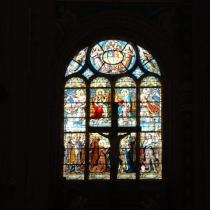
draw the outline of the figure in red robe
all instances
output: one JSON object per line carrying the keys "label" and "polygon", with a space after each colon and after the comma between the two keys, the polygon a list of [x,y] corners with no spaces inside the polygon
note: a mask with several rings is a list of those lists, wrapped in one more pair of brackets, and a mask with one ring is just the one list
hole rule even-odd
{"label": "figure in red robe", "polygon": [[104,90],[103,89],[99,89],[96,91],[96,95],[93,100],[94,104],[93,102],[93,115],[90,117],[93,119],[99,119],[103,117],[106,117],[107,112],[107,108],[105,103],[103,102],[107,102],[107,99],[104,93]]}

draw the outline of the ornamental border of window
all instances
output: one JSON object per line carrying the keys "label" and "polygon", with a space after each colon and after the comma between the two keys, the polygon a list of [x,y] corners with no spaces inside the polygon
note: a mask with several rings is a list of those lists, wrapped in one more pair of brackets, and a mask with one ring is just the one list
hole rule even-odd
{"label": "ornamental border of window", "polygon": [[[149,180],[162,180],[162,85],[160,69],[156,61],[148,51],[136,44],[123,40],[124,41],[118,40],[103,40],[81,50],[69,63],[66,68],[65,77],[64,92],[64,150],[63,175],[67,180]],[[89,105],[93,103],[91,95],[97,87],[91,87],[91,82],[98,78],[106,78],[110,82],[110,87],[98,87],[101,89],[109,89],[111,100],[100,104],[110,103],[110,115],[111,125],[102,126],[90,125],[92,110]],[[130,103],[135,103],[134,115],[135,126],[119,126],[119,101],[116,101],[116,89],[134,89],[135,101]],[[116,84],[121,78],[129,78],[135,83],[135,87],[117,87]],[[74,123],[80,120],[78,116],[82,111],[78,111],[78,107],[84,107],[83,114],[84,115],[80,130],[74,130]],[[83,86],[72,83],[67,83],[74,78],[80,78],[83,82]],[[83,99],[78,102],[75,95],[77,90],[83,90]],[[100,67],[100,62],[96,63],[94,59],[94,52],[100,51],[96,58],[104,63]],[[150,113],[151,117],[141,116],[143,107],[148,109],[146,113]],[[141,98],[143,90],[148,93],[146,101],[143,103]],[[153,130],[145,125],[150,122],[150,118],[155,121],[151,123]],[[68,117],[68,109],[77,110],[69,112],[74,117]],[[118,118],[114,118],[113,112],[117,112]],[[119,74],[116,69],[121,69],[125,69]],[[73,102],[68,102],[67,98],[73,98]],[[125,147],[120,147],[123,140]],[[94,50],[98,44],[100,49]],[[113,68],[118,65],[122,68]],[[148,100],[149,94],[153,94]],[[155,114],[159,111],[159,116]],[[112,130],[117,127],[117,131]],[[129,60],[126,64],[125,59]],[[93,156],[98,158],[94,160]],[[122,49],[119,45],[123,45]],[[66,108],[66,104],[70,106]],[[145,119],[145,122],[141,120]]]}

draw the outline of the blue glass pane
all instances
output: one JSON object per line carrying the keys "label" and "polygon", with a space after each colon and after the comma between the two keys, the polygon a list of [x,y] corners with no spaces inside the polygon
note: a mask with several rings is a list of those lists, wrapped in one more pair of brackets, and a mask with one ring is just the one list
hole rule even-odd
{"label": "blue glass pane", "polygon": [[138,67],[136,69],[132,74],[138,79],[145,73]]}
{"label": "blue glass pane", "polygon": [[65,76],[68,76],[79,71],[84,66],[86,58],[87,48],[86,48],[82,50],[70,61],[70,62],[68,66],[66,71]]}
{"label": "blue glass pane", "polygon": [[65,118],[64,121],[64,131],[67,132],[84,132],[86,129],[86,119],[84,118],[72,117],[74,118]]}
{"label": "blue glass pane", "polygon": [[90,70],[89,69],[85,70],[85,72],[83,73],[83,77],[84,76],[88,79],[94,75],[94,73]]}
{"label": "blue glass pane", "polygon": [[156,61],[150,53],[146,50],[139,46],[138,46],[140,58],[140,60],[143,66],[147,71],[155,73],[159,75],[160,75],[160,70],[158,65]]}

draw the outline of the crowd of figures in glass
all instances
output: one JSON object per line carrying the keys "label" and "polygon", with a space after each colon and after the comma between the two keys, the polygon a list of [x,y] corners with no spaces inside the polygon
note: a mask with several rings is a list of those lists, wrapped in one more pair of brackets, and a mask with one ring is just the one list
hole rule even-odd
{"label": "crowd of figures in glass", "polygon": [[69,179],[84,179],[85,159],[85,133],[72,133],[70,134],[65,134],[64,139],[65,154],[64,159],[64,170],[65,176]]}
{"label": "crowd of figures in glass", "polygon": [[109,152],[110,144],[109,139],[97,133],[90,133],[90,137],[89,154],[89,178],[92,179],[109,179],[110,177],[110,165]]}
{"label": "crowd of figures in glass", "polygon": [[[135,179],[136,177],[137,168],[136,165],[136,133],[132,133],[124,137],[120,140],[119,151],[119,161],[118,174],[117,178],[120,179]],[[120,137],[120,134],[119,135]]]}
{"label": "crowd of figures in glass", "polygon": [[119,143],[114,150],[119,152],[115,157],[119,161],[117,179],[136,179],[138,176],[141,179],[162,179],[162,118],[161,114],[162,110],[161,76],[158,64],[149,51],[139,46],[123,40],[104,40],[97,43],[90,48],[86,47],[79,51],[68,64],[65,74],[66,81],[64,91],[64,161],[63,174],[66,179],[79,180],[110,179],[110,169],[112,165],[110,158],[110,142],[118,140],[116,139],[111,139],[110,136],[118,136]]}
{"label": "crowd of figures in glass", "polygon": [[92,48],[90,55],[90,59],[91,63],[96,70],[102,73],[109,74],[119,74],[125,72],[133,67],[134,64],[136,59],[136,54],[133,47],[128,42],[116,40],[108,40],[106,41],[102,41],[100,42]]}

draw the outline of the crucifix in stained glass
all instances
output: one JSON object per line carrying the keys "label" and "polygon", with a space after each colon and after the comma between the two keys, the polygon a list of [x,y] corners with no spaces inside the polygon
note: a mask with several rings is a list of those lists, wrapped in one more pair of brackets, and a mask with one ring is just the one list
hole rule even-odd
{"label": "crucifix in stained glass", "polygon": [[145,49],[126,41],[120,40],[104,40],[97,43],[90,49],[87,47],[82,50],[70,61],[65,74],[66,80],[64,94],[64,150],[63,176],[69,180],[106,180],[127,179],[131,180],[138,179],[162,179],[162,173],[162,97],[159,66],[151,54]]}

